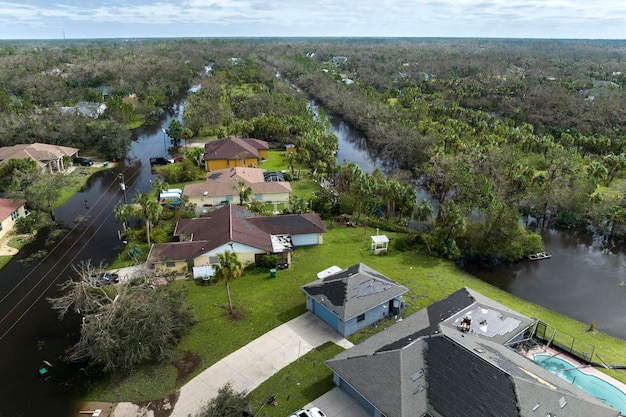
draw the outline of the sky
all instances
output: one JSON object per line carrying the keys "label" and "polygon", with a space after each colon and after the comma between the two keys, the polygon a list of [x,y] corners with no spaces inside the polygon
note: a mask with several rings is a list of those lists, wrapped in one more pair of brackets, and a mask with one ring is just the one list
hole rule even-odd
{"label": "sky", "polygon": [[0,0],[0,39],[64,39],[186,37],[470,37],[511,38],[600,39],[626,39],[626,1],[622,0],[30,0],[8,1]]}

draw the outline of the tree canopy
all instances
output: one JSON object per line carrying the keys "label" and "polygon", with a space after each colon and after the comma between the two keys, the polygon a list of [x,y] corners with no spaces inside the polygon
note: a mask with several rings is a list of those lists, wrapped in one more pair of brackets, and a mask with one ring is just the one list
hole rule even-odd
{"label": "tree canopy", "polygon": [[79,341],[68,350],[68,359],[74,361],[85,361],[92,366],[100,367],[107,371],[125,370],[129,371],[144,363],[161,361],[170,357],[179,340],[196,321],[194,313],[185,300],[183,289],[174,285],[162,286],[151,285],[144,277],[136,277],[128,282],[112,285],[102,285],[102,282],[94,278],[103,273],[103,267],[94,267],[87,261],[73,268],[77,275],[76,279],[69,279],[60,285],[61,296],[48,299],[54,309],[58,311],[60,318],[71,312],[79,314],[83,317]]}

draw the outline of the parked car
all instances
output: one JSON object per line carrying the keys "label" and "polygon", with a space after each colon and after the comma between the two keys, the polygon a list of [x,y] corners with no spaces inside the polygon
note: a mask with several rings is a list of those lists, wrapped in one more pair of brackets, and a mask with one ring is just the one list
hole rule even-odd
{"label": "parked car", "polygon": [[98,286],[105,285],[110,285],[119,282],[119,275],[116,273],[102,272],[97,274],[90,277],[93,282]]}
{"label": "parked car", "polygon": [[290,415],[289,417],[326,417],[324,413],[317,407],[313,407],[309,409],[301,409]]}
{"label": "parked car", "polygon": [[90,159],[83,157],[75,157],[77,158],[73,158],[73,163],[77,165],[86,166],[91,166],[93,165],[93,161]]}
{"label": "parked car", "polygon": [[164,157],[151,157],[150,160],[150,165],[151,167],[158,166],[166,165],[171,163],[171,161]]}

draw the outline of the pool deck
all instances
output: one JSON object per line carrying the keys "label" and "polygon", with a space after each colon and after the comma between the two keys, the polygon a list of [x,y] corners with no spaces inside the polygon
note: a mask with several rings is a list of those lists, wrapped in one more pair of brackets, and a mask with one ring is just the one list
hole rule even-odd
{"label": "pool deck", "polygon": [[565,353],[549,347],[539,346],[524,352],[524,355],[533,360],[534,355],[541,354],[553,356],[568,362],[574,367],[578,368],[578,370],[586,374],[595,376],[609,383],[626,394],[626,384],[606,374],[600,370],[590,365],[581,362]]}

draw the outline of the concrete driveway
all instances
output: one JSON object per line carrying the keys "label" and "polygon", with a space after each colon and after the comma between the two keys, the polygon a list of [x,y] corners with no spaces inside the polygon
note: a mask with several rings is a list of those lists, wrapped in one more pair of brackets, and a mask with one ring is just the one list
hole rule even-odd
{"label": "concrete driveway", "polygon": [[[227,356],[195,377],[181,388],[178,400],[173,408],[171,417],[183,417],[194,416],[210,399],[215,397],[219,388],[230,381],[235,391],[251,391],[279,370],[316,347],[331,341],[347,349],[353,346],[352,343],[343,338],[320,319],[311,313],[307,312],[257,338],[245,346]],[[327,408],[316,404],[324,411],[337,408],[346,413],[344,417],[357,417],[364,415],[346,401],[338,402],[332,409],[330,404],[333,398],[341,398],[341,392],[329,395]],[[129,403],[119,403],[112,413],[112,417],[135,417],[149,415],[138,407]],[[329,416],[336,417],[336,413],[328,411]]]}
{"label": "concrete driveway", "polygon": [[305,406],[304,408],[319,407],[327,417],[370,417],[366,410],[344,391],[337,387],[335,388]]}

